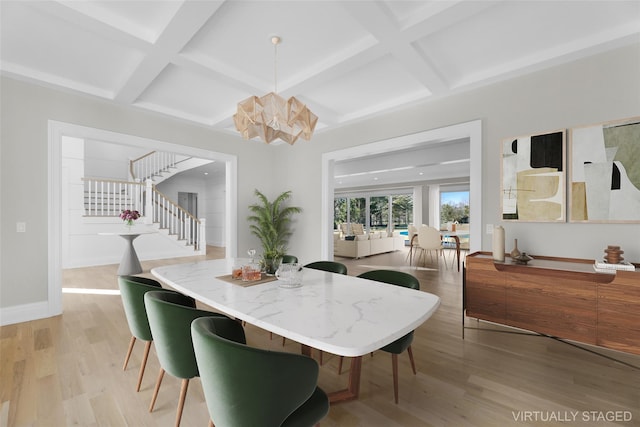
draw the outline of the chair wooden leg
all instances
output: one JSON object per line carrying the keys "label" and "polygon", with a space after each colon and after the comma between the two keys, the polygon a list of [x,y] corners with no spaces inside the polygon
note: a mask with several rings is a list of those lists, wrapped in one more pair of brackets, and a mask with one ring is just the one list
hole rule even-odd
{"label": "chair wooden leg", "polygon": [[448,269],[447,264],[447,262],[445,252],[443,248],[442,250],[441,248],[440,253],[442,256],[443,262],[445,266],[445,269]]}
{"label": "chair wooden leg", "polygon": [[411,365],[414,375],[418,374],[417,373],[416,369],[413,355],[412,348],[410,345],[407,349],[407,350],[410,360]]}
{"label": "chair wooden leg", "polygon": [[157,378],[156,384],[152,397],[151,404],[150,402],[149,412],[152,412],[156,401],[160,386],[165,372],[163,368],[160,368],[158,377]]}
{"label": "chair wooden leg", "polygon": [[145,370],[146,365],[152,342],[153,341],[147,341],[145,345],[145,347],[142,359],[137,382],[136,391],[139,392],[141,385],[141,384]]}
{"label": "chair wooden leg", "polygon": [[392,354],[392,364],[393,378],[394,394],[395,402],[397,405],[398,401],[398,355],[396,354]]}
{"label": "chair wooden leg", "polygon": [[189,383],[189,379],[183,379],[182,381],[180,395],[177,412],[176,416],[175,427],[179,427],[182,415],[187,392]]}
{"label": "chair wooden leg", "polygon": [[136,341],[136,339],[133,335],[130,340],[129,346],[128,349],[123,366],[123,370],[126,370],[126,368],[128,364],[128,362],[132,353],[133,348]]}

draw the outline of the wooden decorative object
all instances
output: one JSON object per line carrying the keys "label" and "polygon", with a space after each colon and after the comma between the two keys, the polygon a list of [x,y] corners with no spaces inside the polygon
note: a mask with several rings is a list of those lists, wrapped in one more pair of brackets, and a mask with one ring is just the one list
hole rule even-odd
{"label": "wooden decorative object", "polygon": [[604,251],[607,255],[604,257],[604,261],[610,264],[617,264],[621,263],[624,259],[621,255],[625,252],[620,250],[620,246],[609,245]]}

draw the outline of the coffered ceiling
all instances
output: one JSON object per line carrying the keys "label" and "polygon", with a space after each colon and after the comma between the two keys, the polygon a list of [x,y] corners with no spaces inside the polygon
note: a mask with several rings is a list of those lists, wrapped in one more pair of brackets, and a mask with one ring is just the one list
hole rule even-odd
{"label": "coffered ceiling", "polygon": [[1,4],[1,70],[4,75],[92,96],[192,122],[236,135],[232,120],[237,102],[253,95],[263,95],[274,90],[274,50],[270,39],[274,34],[283,38],[277,54],[277,91],[284,96],[296,96],[320,117],[316,133],[358,120],[562,63],[640,40],[640,1],[301,1],[12,1],[2,0]]}

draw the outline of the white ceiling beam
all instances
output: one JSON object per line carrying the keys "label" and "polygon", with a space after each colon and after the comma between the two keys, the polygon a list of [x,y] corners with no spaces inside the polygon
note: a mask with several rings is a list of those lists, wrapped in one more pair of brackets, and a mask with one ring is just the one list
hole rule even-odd
{"label": "white ceiling beam", "polygon": [[429,3],[429,7],[419,10],[411,15],[407,20],[403,22],[402,33],[407,40],[416,41],[420,39],[436,33],[454,25],[460,24],[479,13],[509,0],[477,1],[460,0],[458,1],[438,1]]}
{"label": "white ceiling beam", "polygon": [[123,31],[111,25],[79,11],[72,7],[76,3],[72,2],[63,4],[55,1],[40,1],[38,2],[25,2],[28,6],[33,7],[44,13],[67,22],[70,25],[100,36],[126,47],[143,50],[149,47],[150,43],[136,36]]}
{"label": "white ceiling beam", "polygon": [[127,80],[117,92],[115,100],[127,104],[134,103],[144,91],[158,76],[171,61],[176,58],[184,47],[219,8],[223,2],[213,1],[185,1],[178,10],[173,18],[161,34],[156,42],[148,51],[146,55]]}
{"label": "white ceiling beam", "polygon": [[375,2],[344,2],[340,4],[351,14],[352,18],[356,20],[380,42],[384,49],[403,65],[410,74],[420,82],[433,94],[443,93],[448,89],[445,81],[439,73],[414,47],[413,41],[404,36],[388,10],[384,10],[380,4]]}

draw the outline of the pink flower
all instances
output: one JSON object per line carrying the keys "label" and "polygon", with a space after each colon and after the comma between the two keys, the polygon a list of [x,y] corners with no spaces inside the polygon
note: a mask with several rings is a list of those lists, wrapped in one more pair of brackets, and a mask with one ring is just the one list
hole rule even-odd
{"label": "pink flower", "polygon": [[120,218],[125,221],[130,222],[134,221],[140,218],[140,215],[139,211],[135,210],[131,210],[127,209],[128,210],[123,210],[120,215]]}

